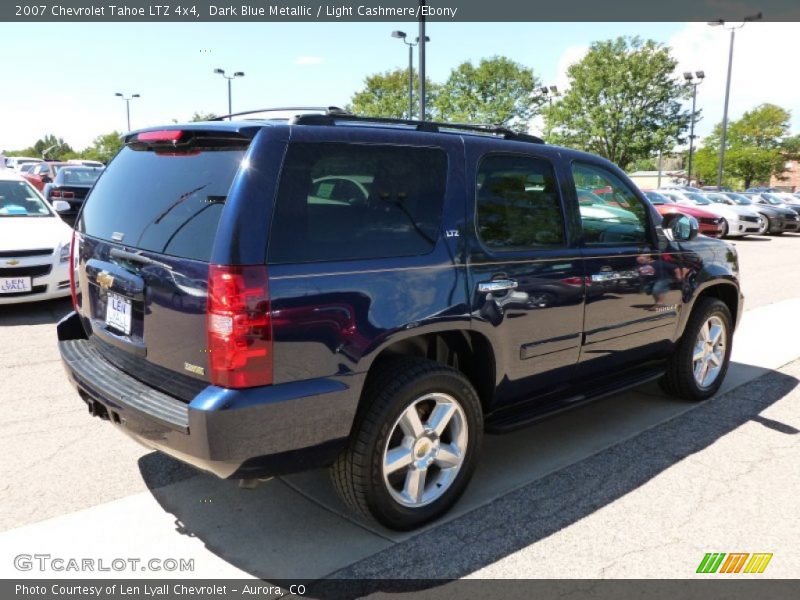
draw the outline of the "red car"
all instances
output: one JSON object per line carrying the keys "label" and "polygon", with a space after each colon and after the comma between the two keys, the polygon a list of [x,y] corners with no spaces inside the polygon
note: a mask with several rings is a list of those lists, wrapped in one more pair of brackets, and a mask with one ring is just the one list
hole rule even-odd
{"label": "red car", "polygon": [[676,204],[673,200],[662,194],[653,190],[642,190],[644,194],[662,216],[671,213],[679,212],[696,218],[699,225],[699,232],[704,235],[717,238],[721,237],[724,231],[724,220],[719,216],[696,207]]}
{"label": "red car", "polygon": [[42,192],[46,184],[53,181],[59,168],[68,163],[58,162],[44,162],[40,163],[21,175],[38,190]]}

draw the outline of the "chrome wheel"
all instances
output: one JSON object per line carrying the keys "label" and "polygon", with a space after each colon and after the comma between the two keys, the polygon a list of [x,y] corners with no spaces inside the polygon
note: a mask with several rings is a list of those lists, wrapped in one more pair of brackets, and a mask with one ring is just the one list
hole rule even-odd
{"label": "chrome wheel", "polygon": [[411,508],[418,508],[434,502],[449,489],[461,468],[466,454],[468,439],[467,420],[462,407],[452,396],[442,393],[431,393],[421,397],[408,406],[392,426],[383,454],[382,469],[384,482],[392,498],[401,505]]}
{"label": "chrome wheel", "polygon": [[767,218],[763,214],[759,214],[759,229],[758,234],[762,234],[766,233],[769,227],[769,223]]}
{"label": "chrome wheel", "polygon": [[693,372],[695,381],[700,388],[708,388],[716,381],[724,364],[726,354],[727,334],[724,322],[717,316],[711,316],[701,327],[696,340],[693,355]]}

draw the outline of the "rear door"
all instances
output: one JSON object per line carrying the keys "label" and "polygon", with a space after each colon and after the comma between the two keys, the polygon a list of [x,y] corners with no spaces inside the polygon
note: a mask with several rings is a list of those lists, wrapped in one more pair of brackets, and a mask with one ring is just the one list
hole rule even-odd
{"label": "rear door", "polygon": [[668,351],[676,328],[678,311],[681,304],[681,290],[679,257],[661,253],[658,248],[650,209],[621,176],[605,166],[588,162],[572,162],[571,169],[574,191],[577,196],[583,234],[583,252],[587,293],[584,322],[584,341],[580,358],[580,375],[593,378],[605,374],[617,376],[621,368],[644,366],[648,360]]}
{"label": "rear door", "polygon": [[243,137],[193,132],[185,134],[186,141],[173,148],[143,143],[128,144],[112,162],[99,179],[77,222],[80,291],[79,311],[91,341],[98,346],[109,361],[156,388],[188,400],[207,384],[206,310],[208,267],[219,221],[228,200],[229,189],[245,157],[249,140]]}
{"label": "rear door", "polygon": [[579,356],[583,315],[584,283],[580,249],[573,242],[564,207],[557,166],[548,155],[541,154],[530,144],[508,144],[508,151],[498,151],[497,142],[474,141],[467,147],[468,172],[476,174],[472,186],[474,201],[470,203],[474,226],[470,250],[468,284],[474,328],[490,339],[496,355],[498,387],[495,407],[499,408],[558,390],[568,384]]}

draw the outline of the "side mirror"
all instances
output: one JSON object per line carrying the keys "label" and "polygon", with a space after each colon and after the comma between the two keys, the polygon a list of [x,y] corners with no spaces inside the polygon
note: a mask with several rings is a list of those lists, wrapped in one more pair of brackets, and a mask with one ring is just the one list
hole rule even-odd
{"label": "side mirror", "polygon": [[42,174],[40,177],[42,183],[50,183],[52,182],[52,178],[48,175],[46,174]]}
{"label": "side mirror", "polygon": [[663,216],[662,229],[675,241],[689,241],[695,239],[699,232],[699,226],[697,221],[694,217],[680,213],[671,213]]}
{"label": "side mirror", "polygon": [[61,200],[55,200],[52,204],[52,208],[58,213],[67,212],[71,210],[71,206],[68,202]]}

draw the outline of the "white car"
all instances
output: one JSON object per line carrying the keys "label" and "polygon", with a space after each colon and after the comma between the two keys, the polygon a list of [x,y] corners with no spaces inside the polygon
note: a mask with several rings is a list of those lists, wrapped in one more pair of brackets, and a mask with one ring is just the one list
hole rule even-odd
{"label": "white car", "polygon": [[5,163],[6,167],[15,171],[19,170],[20,166],[27,163],[38,163],[45,162],[42,158],[26,157],[5,157]]}
{"label": "white car", "polygon": [[748,206],[738,204],[724,194],[717,192],[710,192],[703,194],[707,199],[715,203],[729,207],[748,223],[754,222],[753,218],[757,219],[759,229],[757,233],[762,234],[766,233],[769,228],[769,222],[767,218]]}
{"label": "white car", "polygon": [[758,217],[741,216],[728,205],[713,202],[700,193],[667,189],[659,189],[658,192],[672,199],[679,204],[693,206],[698,206],[724,219],[723,237],[743,236],[753,234],[758,234],[762,226]]}
{"label": "white car", "polygon": [[68,164],[78,165],[88,167],[96,167],[101,168],[105,166],[102,162],[93,160],[83,159],[71,159],[67,160]]}
{"label": "white car", "polygon": [[13,171],[0,169],[0,305],[51,299],[70,295],[69,265],[72,231],[54,211],[59,209],[65,210],[63,201],[55,201],[52,209],[33,186]]}

